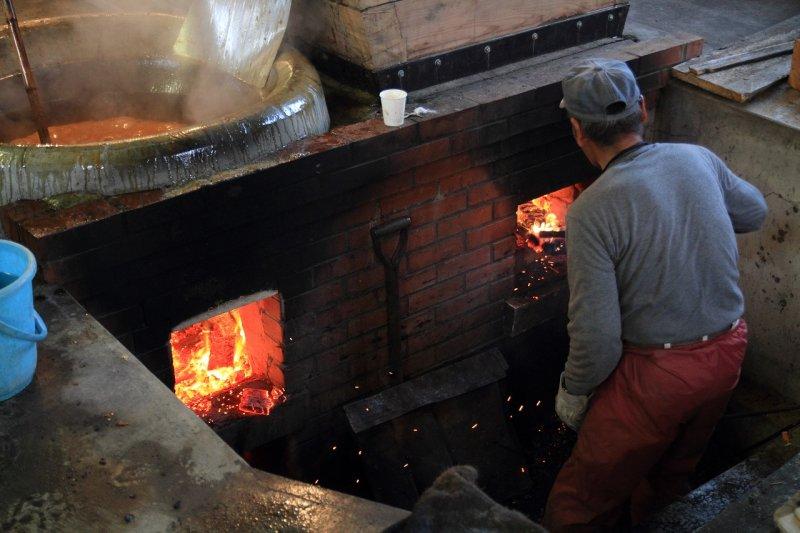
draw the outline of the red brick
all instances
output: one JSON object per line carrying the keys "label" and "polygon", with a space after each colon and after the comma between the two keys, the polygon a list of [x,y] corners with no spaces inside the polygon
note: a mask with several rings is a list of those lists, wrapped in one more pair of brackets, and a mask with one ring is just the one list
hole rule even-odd
{"label": "red brick", "polygon": [[272,320],[281,321],[283,313],[281,297],[277,294],[270,297],[263,301],[261,305],[262,309],[268,317],[274,319]]}
{"label": "red brick", "polygon": [[489,287],[482,286],[442,303],[436,307],[436,316],[437,322],[446,322],[470,310],[483,305],[489,302]]}
{"label": "red brick", "polygon": [[372,330],[386,326],[387,320],[386,310],[385,307],[364,314],[352,319],[348,322],[347,331],[349,337],[355,337]]}
{"label": "red brick", "polygon": [[372,250],[371,225],[365,225],[351,229],[347,234],[347,242],[349,250],[358,250],[363,249]]}
{"label": "red brick", "polygon": [[329,330],[310,335],[306,337],[296,338],[291,342],[287,344],[284,350],[284,358],[287,363],[294,363],[333,347],[341,344],[347,340],[347,333],[345,328],[335,328]]}
{"label": "red brick", "polygon": [[429,329],[434,325],[435,317],[435,311],[432,307],[409,317],[404,318],[401,325],[401,330],[404,336],[410,339]]}
{"label": "red brick", "polygon": [[[418,227],[409,231],[407,247],[407,252],[430,244],[434,242],[436,238],[436,226],[432,224],[421,227]],[[413,218],[412,216],[412,221],[416,222]]]}
{"label": "red brick", "polygon": [[26,220],[25,229],[35,238],[40,238],[47,235],[63,231],[106,218],[118,213],[119,209],[104,199],[95,199],[66,208],[55,211],[41,211],[36,216]]}
{"label": "red brick", "polygon": [[418,126],[420,136],[423,140],[430,139],[446,135],[469,128],[477,124],[479,120],[479,112],[477,106],[470,108],[429,118],[420,122]]}
{"label": "red brick", "polygon": [[409,354],[413,354],[445,341],[461,332],[463,325],[463,321],[460,317],[442,324],[433,324],[425,331],[413,336],[409,336],[407,343],[407,349]]}
{"label": "red brick", "polygon": [[466,287],[468,290],[485,285],[514,274],[515,262],[515,257],[510,256],[498,261],[487,265],[483,267],[468,273],[466,277]]}
{"label": "red brick", "polygon": [[498,320],[466,331],[444,342],[421,351],[408,358],[404,361],[404,366],[406,377],[412,377],[420,374],[447,361],[460,357],[477,350],[497,339],[502,333],[502,322]]}
{"label": "red brick", "polygon": [[505,180],[494,180],[487,183],[474,186],[470,188],[468,197],[469,201],[469,205],[475,205],[494,200],[509,194],[509,187]]}
{"label": "red brick", "polygon": [[516,242],[516,236],[510,236],[492,244],[492,255],[493,261],[497,261],[503,258],[513,255],[517,251]]}
{"label": "red brick", "polygon": [[511,215],[516,216],[517,208],[519,204],[518,198],[514,196],[510,196],[498,199],[493,204],[493,215],[494,219],[501,219]]}
{"label": "red brick", "polygon": [[379,287],[383,286],[385,278],[384,266],[380,265],[364,271],[355,274],[347,278],[346,283],[346,289],[348,294],[354,294]]}
{"label": "red brick", "polygon": [[684,59],[687,60],[691,59],[701,56],[704,46],[704,39],[698,39],[686,44]]}
{"label": "red brick", "polygon": [[284,334],[287,340],[309,335],[316,331],[318,327],[316,314],[311,311],[284,323]]}
{"label": "red brick", "polygon": [[476,248],[484,244],[499,240],[507,236],[512,235],[516,227],[516,217],[509,217],[507,218],[467,232],[467,245],[468,249]]}
{"label": "red brick", "polygon": [[464,330],[466,331],[503,318],[506,306],[505,300],[499,301],[490,301],[490,303],[481,307],[474,309],[462,316]]}
{"label": "red brick", "polygon": [[512,272],[509,276],[494,282],[489,285],[489,301],[505,300],[513,295],[516,282],[516,277]]}
{"label": "red brick", "polygon": [[427,163],[441,159],[450,155],[451,145],[450,138],[442,138],[431,142],[419,145],[407,150],[393,154],[390,158],[390,167],[393,172],[405,171],[422,165]]}
{"label": "red brick", "polygon": [[385,215],[399,211],[408,209],[412,207],[434,199],[438,192],[438,187],[434,184],[430,184],[418,187],[407,192],[401,193],[381,200],[381,213]]}
{"label": "red brick", "polygon": [[436,266],[431,266],[423,270],[405,277],[400,280],[400,293],[405,295],[413,293],[419,290],[423,289],[436,283],[437,279]]}
{"label": "red brick", "polygon": [[47,203],[42,200],[21,200],[4,206],[0,210],[0,218],[2,221],[2,226],[10,237],[18,239],[17,233],[18,231],[17,225],[38,215],[51,210]]}
{"label": "red brick", "polygon": [[344,294],[341,283],[337,281],[320,286],[312,290],[292,298],[286,302],[286,308],[290,310],[296,309],[306,311],[314,311],[324,309],[342,298]]}
{"label": "red brick", "polygon": [[639,74],[643,75],[654,71],[668,68],[680,63],[684,60],[684,47],[681,45],[677,45],[672,41],[668,42],[666,49],[664,39],[652,39],[638,43],[627,51],[640,58],[638,65]]}
{"label": "red brick", "polygon": [[[413,176],[414,172],[413,169],[391,177],[379,180],[368,185],[369,194],[364,197],[374,199],[391,196],[401,192],[406,191],[414,187],[414,183]],[[351,192],[347,194],[353,194]]]}
{"label": "red brick", "polygon": [[445,194],[455,191],[459,191],[472,185],[486,181],[491,178],[491,170],[489,166],[478,166],[454,175],[440,179],[440,193]]}
{"label": "red brick", "polygon": [[360,250],[348,253],[338,257],[328,262],[314,268],[314,283],[318,285],[339,277],[365,269],[372,264],[373,254],[368,250]]}
{"label": "red brick", "polygon": [[459,193],[455,195],[448,196],[443,199],[424,205],[414,210],[410,214],[414,225],[421,225],[440,220],[442,218],[457,213],[466,209],[466,205],[467,197],[466,193]]}
{"label": "red brick", "polygon": [[458,154],[462,152],[471,150],[480,144],[480,128],[475,128],[473,129],[467,130],[457,133],[451,137],[451,150],[453,154]]}
{"label": "red brick", "polygon": [[442,221],[437,224],[437,235],[439,239],[445,238],[455,234],[460,233],[468,229],[477,227],[492,221],[492,212],[493,210],[491,205],[486,205],[468,210]]}
{"label": "red brick", "polygon": [[447,261],[442,262],[437,265],[438,280],[441,281],[449,278],[478,268],[490,262],[491,258],[491,248],[487,246],[482,248],[466,253],[460,255]]}
{"label": "red brick", "polygon": [[434,182],[441,178],[453,175],[468,169],[472,166],[472,159],[469,152],[465,152],[451,157],[430,163],[415,169],[414,174],[415,183],[420,184]]}
{"label": "red brick", "polygon": [[287,265],[291,265],[292,270],[314,266],[324,262],[342,254],[347,251],[347,238],[345,234],[339,234],[325,239],[310,243],[307,243],[297,248],[285,252],[281,255],[282,259],[278,264]]}
{"label": "red brick", "polygon": [[382,289],[376,289],[365,294],[347,299],[343,300],[334,307],[323,312],[316,314],[316,322],[315,326],[318,328],[328,328],[345,322],[350,318],[380,309],[385,307]]}
{"label": "red brick", "polygon": [[409,312],[414,313],[438,304],[460,294],[463,290],[464,286],[464,281],[463,277],[456,277],[444,282],[439,283],[421,291],[419,291],[409,296]]}
{"label": "red brick", "polygon": [[337,306],[344,317],[351,317],[380,308],[385,307],[385,289],[381,288],[373,290],[368,293],[352,298],[344,300]]}
{"label": "red brick", "polygon": [[408,255],[407,263],[410,271],[414,271],[419,270],[443,260],[453,257],[464,251],[464,240],[463,235],[456,235],[456,236],[440,241],[429,246],[415,251]]}

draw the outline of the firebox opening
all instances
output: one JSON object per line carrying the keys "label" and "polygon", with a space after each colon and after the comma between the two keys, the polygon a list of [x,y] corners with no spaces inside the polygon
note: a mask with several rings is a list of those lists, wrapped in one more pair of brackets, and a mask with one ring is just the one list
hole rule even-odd
{"label": "firebox opening", "polygon": [[566,215],[570,206],[586,186],[580,184],[574,184],[518,205],[517,212],[516,240],[517,246],[517,278],[514,296],[527,298],[536,302],[540,299],[542,291],[552,283],[563,279],[566,275]]}
{"label": "firebox opening", "polygon": [[272,291],[232,302],[178,326],[169,336],[175,380],[175,393],[180,400],[208,423],[215,424],[240,417],[266,415],[286,400],[284,375],[282,370],[283,356],[282,302],[279,293]]}

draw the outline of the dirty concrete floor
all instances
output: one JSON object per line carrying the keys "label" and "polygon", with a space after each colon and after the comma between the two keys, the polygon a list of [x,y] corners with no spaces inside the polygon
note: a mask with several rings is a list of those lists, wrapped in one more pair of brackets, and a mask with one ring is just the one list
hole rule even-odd
{"label": "dirty concrete floor", "polygon": [[630,20],[666,31],[675,29],[696,34],[706,39],[706,51],[727,46],[736,40],[768,27],[800,13],[800,1],[796,0],[631,0]]}
{"label": "dirty concrete floor", "polygon": [[123,528],[141,531],[192,530],[258,531],[262,530],[379,531],[408,515],[404,511],[254,470],[233,452],[215,433],[181,403],[146,368],[62,290],[48,287],[38,290],[36,305],[50,328],[50,337],[40,344],[38,369],[33,383],[19,395],[0,404],[0,530],[109,531]]}

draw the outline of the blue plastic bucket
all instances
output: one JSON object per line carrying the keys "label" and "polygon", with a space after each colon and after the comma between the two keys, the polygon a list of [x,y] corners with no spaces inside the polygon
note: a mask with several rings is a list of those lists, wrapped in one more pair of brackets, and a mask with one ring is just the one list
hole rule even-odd
{"label": "blue plastic bucket", "polygon": [[27,248],[10,241],[0,240],[0,401],[7,399],[19,393],[31,383],[35,371],[37,359],[37,343],[45,338],[47,334],[46,326],[33,307],[32,281],[36,271],[36,262],[34,256]]}

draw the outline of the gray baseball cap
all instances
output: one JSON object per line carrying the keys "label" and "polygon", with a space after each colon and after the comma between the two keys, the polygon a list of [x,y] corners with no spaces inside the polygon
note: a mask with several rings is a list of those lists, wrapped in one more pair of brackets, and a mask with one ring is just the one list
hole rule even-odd
{"label": "gray baseball cap", "polygon": [[562,82],[563,98],[559,106],[565,109],[573,116],[586,122],[600,122],[625,118],[637,110],[642,97],[634,75],[630,69],[624,62],[616,60],[590,59],[573,67]]}

